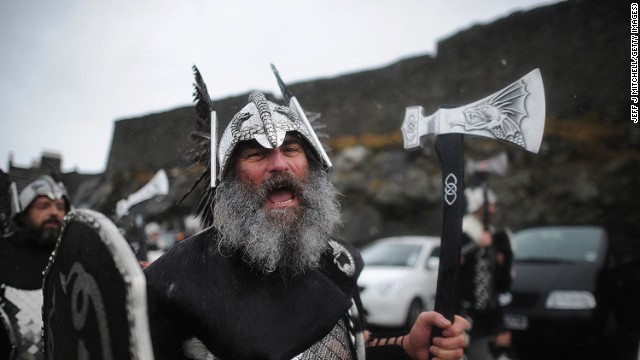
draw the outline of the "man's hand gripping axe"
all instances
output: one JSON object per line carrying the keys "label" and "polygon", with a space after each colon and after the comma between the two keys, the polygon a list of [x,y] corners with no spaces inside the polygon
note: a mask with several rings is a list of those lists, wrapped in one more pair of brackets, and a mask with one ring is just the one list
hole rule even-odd
{"label": "man's hand gripping axe", "polygon": [[534,153],[538,152],[543,135],[545,119],[545,99],[543,85],[539,69],[535,69],[521,79],[490,96],[468,105],[447,109],[441,108],[429,116],[424,116],[424,109],[419,106],[407,107],[402,129],[405,149],[412,149],[424,146],[423,137],[432,134],[436,136],[435,146],[442,168],[444,207],[440,259],[435,304],[435,310],[453,322],[457,304],[457,281],[460,259],[462,228],[462,220],[465,208],[464,195],[464,171],[463,134],[474,135],[501,140],[514,144]]}

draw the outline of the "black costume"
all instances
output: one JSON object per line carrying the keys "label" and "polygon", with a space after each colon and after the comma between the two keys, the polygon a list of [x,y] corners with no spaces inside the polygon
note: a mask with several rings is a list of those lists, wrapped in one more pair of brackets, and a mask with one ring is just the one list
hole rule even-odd
{"label": "black costume", "polygon": [[[331,239],[329,249],[324,253],[321,268],[292,278],[287,278],[278,273],[261,274],[250,268],[238,254],[223,256],[218,250],[218,233],[212,227],[181,242],[145,269],[148,291],[150,329],[152,334],[155,360],[197,358],[197,347],[200,342],[219,359],[355,359],[364,349],[360,338],[364,321],[356,280],[364,266],[358,251],[351,244]],[[391,345],[367,348],[367,359],[385,358],[392,359],[407,359],[407,355],[400,346]],[[206,350],[198,353],[206,357]]]}
{"label": "black costume", "polygon": [[46,197],[52,200],[64,199],[66,212],[71,206],[66,189],[62,183],[47,175],[41,176],[29,184],[20,192],[18,205],[11,201],[16,190],[6,174],[0,173],[0,317],[0,358],[5,359],[22,359],[35,360],[43,358],[42,319],[42,310],[43,298],[42,289],[44,272],[55,246],[55,240],[48,243],[42,240],[42,232],[27,223],[27,213],[37,197]]}
{"label": "black costume", "polygon": [[[216,229],[210,228],[177,245],[146,269],[152,337],[156,359],[175,358],[182,355],[182,344],[194,336],[204,343],[216,356],[225,359],[290,359],[311,347],[338,326],[343,327],[350,339],[336,339],[341,343],[342,351],[347,351],[353,359],[356,351],[354,337],[361,333],[360,318],[353,317],[352,305],[362,314],[356,280],[364,264],[355,249],[343,242],[336,242],[346,251],[333,253],[329,249],[324,255],[321,269],[292,278],[286,278],[279,274],[260,274],[249,268],[239,255],[222,256],[218,250]],[[354,266],[351,276],[339,268],[343,266]]]}

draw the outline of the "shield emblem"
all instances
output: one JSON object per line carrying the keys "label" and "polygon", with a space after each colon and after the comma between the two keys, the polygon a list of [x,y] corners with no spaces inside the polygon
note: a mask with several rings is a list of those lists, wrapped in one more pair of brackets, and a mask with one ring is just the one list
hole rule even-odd
{"label": "shield emblem", "polygon": [[99,359],[103,360],[126,359],[153,359],[147,314],[146,283],[141,267],[127,242],[113,223],[103,215],[92,210],[78,209],[67,214],[62,232],[51,260],[45,272],[43,287],[44,299],[43,312],[45,359]]}

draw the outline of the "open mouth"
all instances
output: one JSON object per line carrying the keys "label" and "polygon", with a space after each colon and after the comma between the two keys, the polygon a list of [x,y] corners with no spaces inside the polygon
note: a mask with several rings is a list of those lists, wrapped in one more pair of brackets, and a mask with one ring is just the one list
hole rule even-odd
{"label": "open mouth", "polygon": [[302,204],[302,199],[300,195],[304,193],[302,183],[289,174],[284,173],[272,176],[264,180],[261,186],[261,191],[265,200],[266,206],[273,208],[282,208],[295,207]]}
{"label": "open mouth", "polygon": [[287,188],[279,188],[271,192],[267,197],[268,201],[276,205],[284,205],[289,204],[294,202],[295,198],[294,192]]}

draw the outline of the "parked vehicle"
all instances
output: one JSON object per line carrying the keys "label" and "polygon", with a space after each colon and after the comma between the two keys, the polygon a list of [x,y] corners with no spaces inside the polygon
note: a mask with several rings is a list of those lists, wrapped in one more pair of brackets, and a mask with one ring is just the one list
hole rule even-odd
{"label": "parked vehicle", "polygon": [[362,250],[365,266],[358,282],[360,288],[362,302],[370,325],[385,327],[408,327],[413,325],[416,317],[421,311],[433,309],[436,287],[440,245],[439,237],[421,236],[399,236],[379,239]]}
{"label": "parked vehicle", "polygon": [[565,349],[573,347],[586,352],[592,351],[609,340],[615,330],[613,314],[608,304],[604,281],[607,269],[608,247],[607,233],[604,228],[596,226],[557,226],[532,228],[516,232],[513,237],[515,276],[512,286],[512,300],[505,310],[505,323],[512,331],[517,349],[521,352],[537,349],[545,351],[549,354],[553,349]]}

